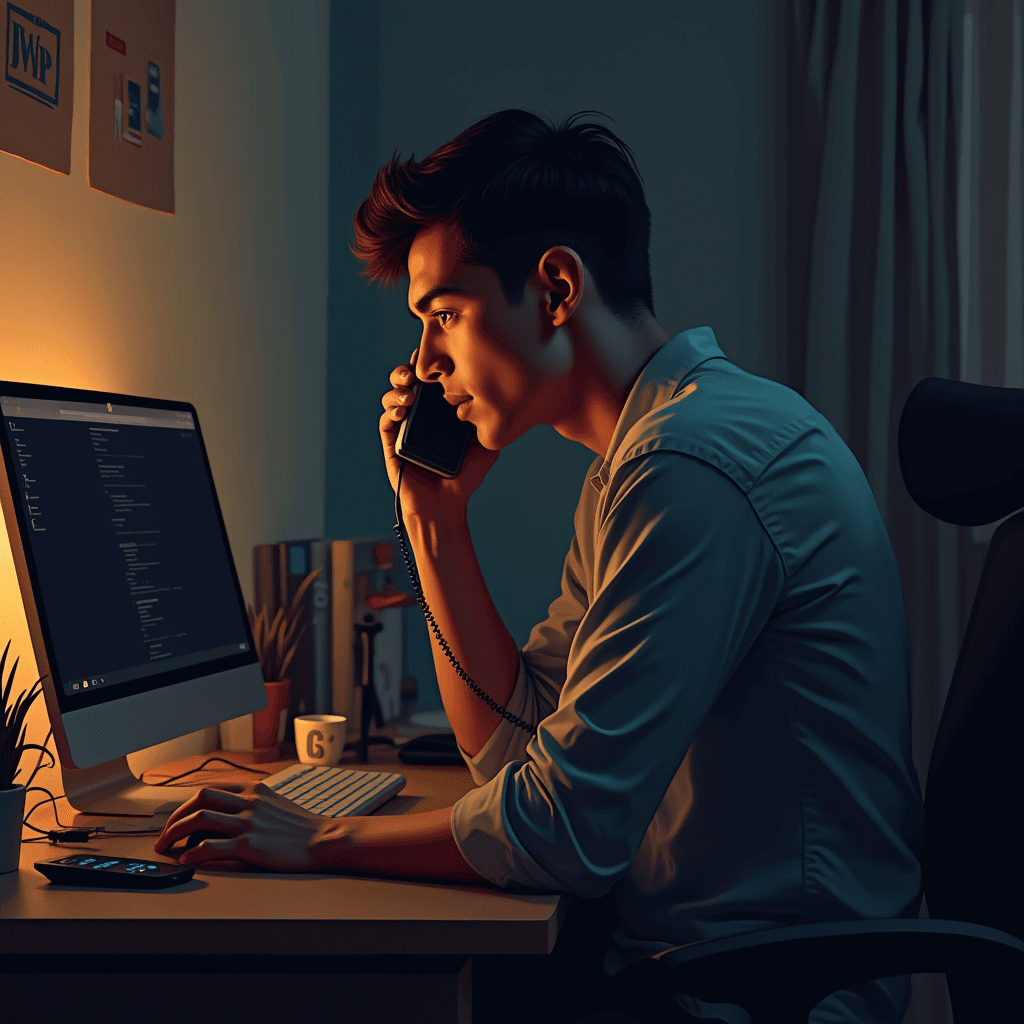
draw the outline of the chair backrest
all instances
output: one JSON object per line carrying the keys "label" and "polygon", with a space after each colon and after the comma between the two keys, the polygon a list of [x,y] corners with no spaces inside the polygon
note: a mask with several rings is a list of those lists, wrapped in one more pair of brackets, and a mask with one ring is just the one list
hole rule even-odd
{"label": "chair backrest", "polygon": [[991,523],[1024,506],[1024,389],[992,387],[938,378],[925,378],[914,387],[905,403],[898,432],[898,454],[904,482],[911,499],[927,513],[945,522],[960,525],[979,525]]}
{"label": "chair backrest", "polygon": [[[1024,511],[1002,522],[991,541],[934,745],[925,792],[925,835],[922,859],[923,885],[931,917],[987,925],[1024,939]],[[910,496],[924,511],[949,524],[983,525],[1024,507],[1024,391],[928,377],[916,385],[906,400],[899,428],[898,448],[901,470]]]}
{"label": "chair backrest", "polygon": [[1024,511],[1003,522],[992,538],[935,742],[925,792],[925,839],[922,860],[924,889],[931,917],[983,924],[1024,939]]}

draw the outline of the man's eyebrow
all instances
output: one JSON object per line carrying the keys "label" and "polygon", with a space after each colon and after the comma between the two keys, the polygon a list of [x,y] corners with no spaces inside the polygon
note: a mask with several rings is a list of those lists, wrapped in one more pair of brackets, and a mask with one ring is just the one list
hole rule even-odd
{"label": "man's eyebrow", "polygon": [[[471,294],[468,290],[447,285],[440,285],[426,292],[415,304],[415,309],[421,313],[425,313],[434,299],[443,295],[465,296]],[[410,315],[417,319],[416,315],[410,309]]]}

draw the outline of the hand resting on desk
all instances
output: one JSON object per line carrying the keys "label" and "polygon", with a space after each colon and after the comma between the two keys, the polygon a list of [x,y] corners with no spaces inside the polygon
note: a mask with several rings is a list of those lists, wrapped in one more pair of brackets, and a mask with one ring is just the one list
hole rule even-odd
{"label": "hand resting on desk", "polygon": [[179,841],[195,833],[216,834],[216,838],[206,838],[193,847],[190,843],[178,857],[179,863],[197,865],[206,862],[235,861],[274,870],[300,872],[317,870],[312,855],[313,846],[331,824],[331,820],[305,810],[258,782],[250,785],[226,783],[221,789],[203,788],[171,814],[153,848],[156,853],[166,853]]}
{"label": "hand resting on desk", "polygon": [[152,849],[161,855],[194,832],[221,832],[223,839],[206,839],[177,856],[180,864],[238,867],[238,862],[277,871],[321,872],[339,869],[379,875],[425,878],[451,882],[486,882],[462,857],[450,827],[451,806],[402,816],[353,816],[329,819],[307,811],[258,782],[250,785],[224,784],[221,789],[203,788],[172,813]]}

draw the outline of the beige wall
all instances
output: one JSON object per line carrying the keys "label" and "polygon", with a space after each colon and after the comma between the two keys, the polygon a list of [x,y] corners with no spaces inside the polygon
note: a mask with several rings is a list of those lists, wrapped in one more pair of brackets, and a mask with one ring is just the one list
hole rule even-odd
{"label": "beige wall", "polygon": [[[177,0],[175,166],[176,214],[172,217],[135,207],[88,187],[89,1],[75,0],[75,100],[70,177],[0,154],[0,379],[45,383],[188,401],[197,407],[243,592],[251,600],[251,546],[285,536],[318,536],[323,529],[327,268],[328,2]],[[0,648],[9,639],[21,660],[17,678],[23,687],[37,677],[5,526],[0,520]],[[216,746],[214,729],[132,756],[134,768]],[[29,719],[29,742],[42,742],[49,725],[40,699]],[[40,772],[36,782],[62,793],[58,774]]]}

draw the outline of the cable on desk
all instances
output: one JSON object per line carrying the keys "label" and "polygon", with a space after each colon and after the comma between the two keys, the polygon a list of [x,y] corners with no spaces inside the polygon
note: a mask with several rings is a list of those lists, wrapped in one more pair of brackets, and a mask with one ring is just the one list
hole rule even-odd
{"label": "cable on desk", "polygon": [[[56,805],[56,799],[67,799],[64,793],[56,797],[45,787],[32,787],[31,783],[40,769],[43,753],[51,757],[51,763],[47,768],[56,767],[56,758],[46,747],[53,733],[51,728],[40,750],[39,758],[26,787],[26,793],[37,791],[45,793],[54,806],[54,817],[59,829],[47,830],[38,828],[28,820],[37,808],[45,804],[46,800],[39,801],[27,812],[23,820],[23,826],[41,834],[38,838],[22,838],[21,843],[40,842],[47,838],[51,843],[66,842],[88,842],[93,835],[124,836],[137,836],[159,834],[164,830],[160,828],[133,830],[110,830],[103,826],[80,828],[65,826],[60,823]],[[196,768],[157,783],[149,783],[155,786],[166,786],[186,776],[202,770],[213,761],[219,761],[234,768],[266,776],[269,771],[238,764],[214,755]]]}
{"label": "cable on desk", "polygon": [[269,771],[253,768],[249,766],[236,764],[220,757],[214,756],[203,762],[200,766],[158,783],[150,783],[150,785],[159,786],[168,785],[188,775],[202,770],[208,764],[214,761],[219,761],[232,767],[243,770],[263,775],[267,775],[271,774]]}
{"label": "cable on desk", "polygon": [[[27,820],[35,810],[40,806],[44,805],[47,801],[42,799],[30,809],[23,820],[23,826],[40,833],[43,838],[49,838],[50,832],[46,830],[39,829]],[[62,829],[66,828],[60,824],[56,806],[56,799],[65,798],[64,793],[55,798],[53,794],[43,787],[31,787],[26,789],[26,793],[33,791],[38,791],[45,792],[54,805],[54,816],[57,823]],[[38,842],[42,840],[38,838],[33,838],[29,839],[22,839],[22,842]]]}

